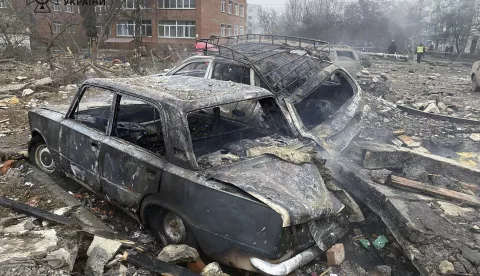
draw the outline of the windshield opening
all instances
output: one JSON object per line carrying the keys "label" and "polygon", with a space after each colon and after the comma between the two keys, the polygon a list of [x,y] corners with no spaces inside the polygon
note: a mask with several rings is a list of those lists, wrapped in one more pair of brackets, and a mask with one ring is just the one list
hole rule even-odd
{"label": "windshield opening", "polygon": [[303,124],[306,128],[311,129],[323,123],[333,117],[336,112],[354,95],[354,91],[348,80],[339,73],[337,71],[328,78],[310,94],[294,105],[297,112]]}

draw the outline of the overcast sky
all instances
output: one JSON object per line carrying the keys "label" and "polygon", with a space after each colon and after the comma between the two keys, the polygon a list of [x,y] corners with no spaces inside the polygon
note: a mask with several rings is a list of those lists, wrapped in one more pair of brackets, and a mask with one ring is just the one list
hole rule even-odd
{"label": "overcast sky", "polygon": [[268,6],[274,8],[283,8],[284,4],[285,4],[286,0],[247,0],[247,3],[250,4],[258,4],[264,6]]}

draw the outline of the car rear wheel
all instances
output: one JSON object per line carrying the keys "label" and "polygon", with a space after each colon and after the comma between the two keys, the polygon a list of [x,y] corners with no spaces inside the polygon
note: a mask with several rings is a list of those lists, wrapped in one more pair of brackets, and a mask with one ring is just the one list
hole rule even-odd
{"label": "car rear wheel", "polygon": [[34,138],[29,154],[30,162],[34,163],[35,165],[43,171],[50,174],[55,172],[56,166],[52,155],[48,147],[44,141],[40,138]]}
{"label": "car rear wheel", "polygon": [[155,209],[160,212],[149,212],[149,218],[148,218],[150,229],[153,235],[157,241],[163,243],[165,246],[173,244],[184,244],[188,245],[192,247],[196,247],[196,242],[193,234],[188,227],[180,217],[173,213],[165,210]]}

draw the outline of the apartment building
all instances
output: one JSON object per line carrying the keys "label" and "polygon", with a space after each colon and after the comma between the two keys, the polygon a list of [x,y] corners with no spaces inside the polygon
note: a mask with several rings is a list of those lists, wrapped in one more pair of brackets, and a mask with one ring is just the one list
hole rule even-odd
{"label": "apartment building", "polygon": [[125,0],[123,11],[127,12],[136,8],[139,4],[135,1],[141,1],[142,19],[141,26],[136,26],[134,21],[124,16],[120,13],[116,21],[111,27],[110,36],[107,42],[123,42],[130,41],[135,33],[135,28],[140,28],[142,44],[153,47],[156,44],[193,44],[196,38],[207,38],[213,36],[237,35],[246,33],[246,0],[149,0]]}
{"label": "apartment building", "polygon": [[[113,23],[106,32],[106,43],[111,45],[120,44],[125,45],[132,41],[135,35],[140,36],[141,44],[154,48],[156,44],[185,44],[192,45],[197,38],[207,38],[213,36],[239,35],[246,33],[246,17],[247,9],[246,0],[124,0],[123,6]],[[80,6],[67,4],[62,0],[50,0],[43,6],[42,12],[35,13],[36,28],[31,32],[42,41],[46,41],[57,34],[62,33],[62,40],[72,47],[75,43],[83,48],[87,42],[83,25],[83,18],[80,12]],[[16,10],[33,10],[42,8],[38,6],[38,2],[34,1],[28,6],[25,0],[0,0],[0,9],[14,5]],[[110,0],[102,1],[107,5],[98,5],[94,8],[98,16],[97,30],[100,34],[102,26],[101,21],[103,15],[111,11],[109,6]],[[136,25],[131,15],[135,13],[140,7],[140,24]],[[26,16],[25,20],[32,20]]]}

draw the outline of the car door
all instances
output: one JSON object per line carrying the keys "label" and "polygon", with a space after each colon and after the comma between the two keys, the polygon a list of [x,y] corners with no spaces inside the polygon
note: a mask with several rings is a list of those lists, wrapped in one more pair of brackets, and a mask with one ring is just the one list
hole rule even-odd
{"label": "car door", "polygon": [[163,115],[157,105],[145,100],[125,95],[119,95],[115,109],[114,120],[111,127],[109,138],[103,143],[101,151],[101,182],[103,190],[107,197],[128,210],[134,210],[139,204],[144,195],[158,193],[159,185],[163,170],[167,163],[165,159],[164,124]]}
{"label": "car door", "polygon": [[62,166],[64,170],[78,181],[88,188],[96,192],[101,192],[99,173],[99,157],[100,149],[106,137],[106,133],[109,123],[110,116],[113,106],[115,95],[113,91],[95,87],[84,87],[70,110],[66,119],[62,121],[59,132],[59,135],[62,142],[59,146],[59,151],[62,157]]}

